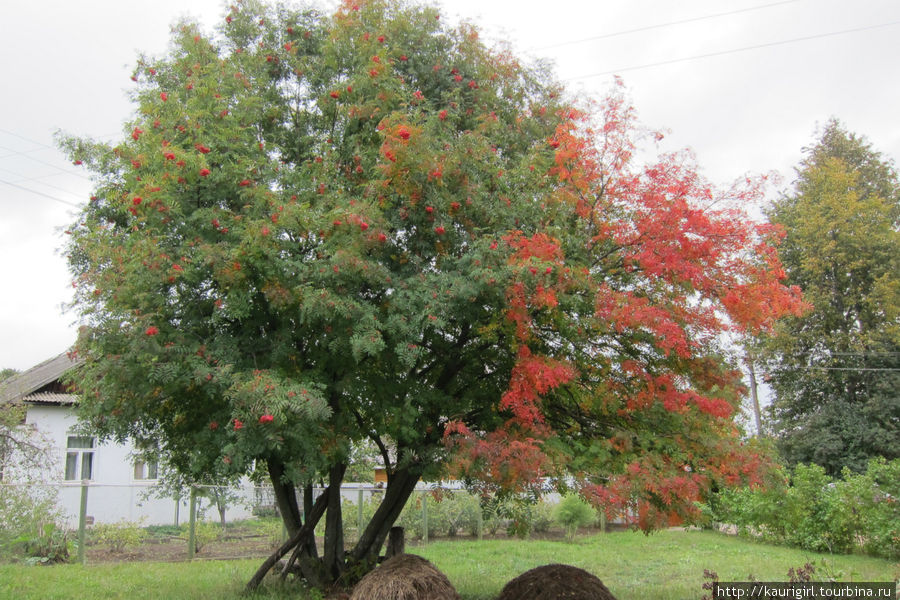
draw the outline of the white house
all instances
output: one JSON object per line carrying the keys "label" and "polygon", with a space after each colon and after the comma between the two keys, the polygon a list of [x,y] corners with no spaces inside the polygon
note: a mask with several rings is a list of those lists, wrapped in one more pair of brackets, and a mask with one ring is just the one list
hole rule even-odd
{"label": "white house", "polygon": [[[20,403],[26,406],[25,424],[32,429],[33,439],[47,446],[48,460],[39,479],[57,488],[60,507],[74,523],[78,520],[83,485],[88,486],[87,523],[130,521],[146,524],[171,524],[187,520],[188,511],[186,498],[177,503],[174,499],[152,497],[148,492],[158,481],[157,465],[143,462],[134,456],[134,448],[129,444],[101,443],[96,438],[79,433],[76,428],[78,422],[74,409],[78,396],[69,393],[62,382],[64,374],[80,364],[67,353],[63,353],[7,380],[0,388],[0,404]],[[228,509],[229,520],[250,517],[250,506],[233,506]],[[1,475],[4,484],[16,484],[23,474],[13,469]],[[253,503],[253,487],[246,489],[248,505]]]}

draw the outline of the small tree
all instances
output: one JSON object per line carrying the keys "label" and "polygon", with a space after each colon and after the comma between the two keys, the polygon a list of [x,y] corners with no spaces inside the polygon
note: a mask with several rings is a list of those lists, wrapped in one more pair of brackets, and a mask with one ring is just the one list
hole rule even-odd
{"label": "small tree", "polygon": [[23,546],[27,552],[50,554],[61,559],[66,555],[67,541],[56,524],[62,520],[62,514],[58,506],[56,489],[46,483],[48,473],[45,467],[50,461],[52,445],[36,431],[25,424],[26,410],[24,405],[5,401],[3,392],[4,382],[18,373],[12,369],[3,369],[0,373],[0,556],[17,551]]}
{"label": "small tree", "polygon": [[564,496],[556,507],[555,516],[557,521],[565,528],[568,541],[573,542],[578,528],[587,526],[596,522],[597,518],[596,512],[579,494],[569,494]]}
{"label": "small tree", "polygon": [[[164,462],[160,465],[159,480],[156,485],[144,491],[145,497],[172,498],[178,501],[189,498],[192,492],[199,498],[206,498],[216,511],[221,528],[223,533],[227,527],[226,512],[229,508],[248,502],[247,498],[243,497],[237,489],[241,481],[231,473],[199,473],[195,475],[185,475]],[[152,454],[152,460],[158,460],[158,455]],[[202,508],[197,511],[203,513]]]}

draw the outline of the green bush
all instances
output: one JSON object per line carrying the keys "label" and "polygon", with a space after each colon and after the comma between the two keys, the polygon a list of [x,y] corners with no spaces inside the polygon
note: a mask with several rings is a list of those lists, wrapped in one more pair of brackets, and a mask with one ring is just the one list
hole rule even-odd
{"label": "green bush", "polygon": [[245,526],[256,535],[260,535],[266,538],[274,549],[278,547],[286,540],[286,534],[283,522],[281,518],[266,517],[262,518],[250,519],[245,522]]}
{"label": "green bush", "polygon": [[113,523],[98,524],[93,526],[90,531],[90,538],[93,543],[109,546],[110,552],[119,553],[123,552],[126,547],[140,545],[148,536],[148,532],[137,523],[124,521]]}
{"label": "green bush", "polygon": [[563,497],[557,506],[555,512],[556,520],[565,528],[569,541],[574,541],[575,536],[579,527],[584,527],[593,524],[597,519],[596,511],[578,494],[570,494]]}
{"label": "green bush", "polygon": [[[195,523],[195,544],[194,551],[198,553],[210,543],[220,538],[223,532],[221,527],[217,524],[209,521],[199,521]],[[181,526],[181,533],[180,537],[186,541],[189,541],[190,534],[189,527],[189,522]]]}
{"label": "green bush", "polygon": [[25,556],[25,562],[29,564],[48,564],[64,562],[68,562],[73,544],[69,538],[68,533],[54,523],[44,523],[36,533],[27,534],[16,540],[22,543]]}
{"label": "green bush", "polygon": [[814,465],[797,465],[790,477],[777,480],[764,488],[731,490],[719,494],[710,504],[713,520],[736,525],[740,534],[815,551],[847,553],[859,548],[872,555],[893,558],[900,556],[900,460],[888,462],[883,459],[870,461],[867,472],[858,474],[845,470],[840,479],[835,480],[827,475],[821,467]]}
{"label": "green bush", "polygon": [[870,554],[895,559],[900,557],[900,459],[889,462],[882,458],[870,460],[867,471],[862,474],[853,474],[846,470],[843,475],[844,482],[839,489],[841,500],[853,510],[857,532],[860,537],[863,550]]}
{"label": "green bush", "polygon": [[[51,538],[59,538],[63,534],[62,530],[57,524],[63,521],[62,515],[56,503],[56,493],[52,488],[37,486],[11,486],[0,486],[0,559],[6,560],[23,556],[35,556],[29,553],[38,553],[37,558],[45,558],[52,553],[54,562],[59,562],[64,553],[61,548],[54,552]],[[64,544],[68,545],[67,538]]]}
{"label": "green bush", "polygon": [[790,497],[791,501],[789,514],[791,526],[787,538],[789,543],[811,551],[845,553],[853,548],[855,533],[853,529],[853,504],[844,504],[838,485],[825,473],[824,468],[817,465],[798,465],[794,471]]}
{"label": "green bush", "polygon": [[550,503],[542,500],[533,506],[532,511],[532,530],[537,533],[546,533],[551,529],[555,521],[556,504]]}

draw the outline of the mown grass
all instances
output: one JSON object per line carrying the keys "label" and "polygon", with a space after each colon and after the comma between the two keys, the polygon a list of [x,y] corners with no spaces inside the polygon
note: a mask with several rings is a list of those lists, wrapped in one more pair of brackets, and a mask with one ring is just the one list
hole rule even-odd
{"label": "mown grass", "polygon": [[[599,576],[620,600],[677,600],[701,598],[704,568],[717,572],[721,580],[746,580],[750,576],[766,581],[785,581],[788,570],[812,562],[823,577],[834,576],[843,581],[896,581],[900,576],[900,564],[864,556],[829,556],[748,541],[710,532],[688,531],[666,531],[649,536],[628,532],[580,537],[575,543],[533,540],[442,541],[408,549],[427,558],[447,574],[465,600],[494,599],[507,581],[534,566],[557,562],[580,566]],[[114,599],[239,600],[244,584],[261,562],[257,559],[237,561],[201,561],[190,563],[135,563],[33,567],[0,564],[0,598],[20,600]],[[267,600],[304,599],[302,595],[272,585],[253,597]]]}
{"label": "mown grass", "polygon": [[433,562],[447,574],[465,600],[494,599],[508,580],[536,566],[557,562],[578,566],[598,575],[619,599],[678,600],[702,597],[703,569],[717,572],[721,581],[745,581],[751,576],[761,581],[786,581],[788,570],[812,562],[823,579],[833,575],[843,581],[896,581],[900,575],[900,564],[865,556],[829,556],[755,542],[711,532],[672,530],[647,536],[632,531],[582,537],[574,543],[531,541],[524,544],[511,540],[488,540],[478,543],[437,542],[414,551]]}

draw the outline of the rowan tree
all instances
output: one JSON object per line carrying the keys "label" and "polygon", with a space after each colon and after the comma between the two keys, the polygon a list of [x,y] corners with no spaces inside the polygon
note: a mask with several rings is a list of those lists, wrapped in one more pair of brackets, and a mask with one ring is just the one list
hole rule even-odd
{"label": "rowan tree", "polygon": [[776,397],[773,407],[774,425],[780,451],[788,463],[817,463],[835,477],[846,467],[862,473],[871,458],[882,456],[890,460],[899,456],[900,398],[897,391],[900,380],[900,223],[900,187],[894,166],[862,137],[847,131],[840,123],[832,119],[799,167],[795,191],[776,202],[769,213],[772,221],[783,227],[787,235],[781,250],[789,282],[801,286],[814,309],[802,316],[785,319],[766,343],[771,381]]}
{"label": "rowan tree", "polygon": [[[544,67],[522,65],[508,50],[486,48],[471,25],[448,26],[433,8],[376,0],[344,3],[333,16],[243,1],[228,11],[218,34],[210,37],[188,22],[175,28],[171,50],[161,58],[142,57],[134,74],[136,113],[117,146],[65,138],[73,158],[97,173],[98,189],[70,230],[69,258],[76,285],[76,305],[86,326],[77,346],[85,365],[76,373],[83,415],[100,433],[158,445],[184,473],[267,468],[290,540],[261,567],[251,586],[288,550],[308,581],[321,585],[358,576],[374,564],[385,538],[420,478],[434,479],[452,469],[491,491],[522,490],[553,477],[574,476],[583,494],[607,510],[637,507],[638,524],[646,529],[694,514],[694,503],[711,487],[754,479],[761,459],[741,445],[731,417],[739,401],[739,376],[717,347],[718,335],[731,329],[758,330],[799,306],[798,293],[782,284],[774,233],[729,207],[758,198],[754,184],[719,192],[705,183],[685,156],[666,156],[643,168],[632,163],[637,124],[620,88],[600,103],[574,102]],[[384,499],[357,543],[345,553],[339,492],[353,444],[365,441],[378,447],[389,476]],[[313,527],[325,519],[325,553],[316,551]],[[321,480],[329,489],[314,502],[312,487]]]}

